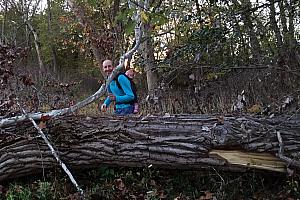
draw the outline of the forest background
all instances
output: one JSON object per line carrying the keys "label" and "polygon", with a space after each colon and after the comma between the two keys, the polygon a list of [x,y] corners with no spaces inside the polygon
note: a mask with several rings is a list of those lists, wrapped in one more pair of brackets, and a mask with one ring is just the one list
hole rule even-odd
{"label": "forest background", "polygon": [[[284,113],[299,113],[300,53],[299,41],[300,34],[299,1],[291,0],[252,1],[248,0],[216,1],[185,1],[177,0],[171,1],[149,1],[149,6],[141,13],[143,25],[142,44],[129,63],[138,73],[136,79],[141,107],[141,114],[155,113],[159,114],[194,113],[231,113],[237,109],[243,112],[268,115]],[[46,111],[56,108],[67,107],[95,92],[104,80],[100,70],[102,60],[110,58],[117,64],[120,56],[134,45],[134,22],[131,18],[135,10],[129,8],[127,1],[117,0],[102,0],[73,1],[53,0],[42,1],[2,0],[0,4],[1,48],[3,55],[9,52],[15,59],[12,65],[4,60],[1,64],[1,86],[3,91],[0,98],[2,105],[10,99],[13,90],[18,84],[7,85],[6,80],[14,74],[19,74],[13,83],[24,82],[17,94],[23,97],[22,101],[28,111]],[[1,115],[12,116],[20,112],[18,107],[6,104],[1,109]],[[33,85],[41,94],[43,104],[36,104],[33,89],[26,86]],[[93,104],[81,112],[98,114],[97,106]],[[244,102],[243,107],[237,107],[238,95]],[[286,106],[292,102],[293,106]],[[76,8],[69,5],[75,4]]]}
{"label": "forest background", "polygon": [[[143,44],[139,51],[134,55],[130,63],[140,74],[136,79],[140,94],[155,93],[155,104],[160,99],[165,99],[158,109],[163,113],[191,113],[230,112],[238,94],[245,92],[248,108],[254,105],[278,107],[287,96],[294,92],[298,85],[300,56],[299,55],[299,1],[272,1],[254,2],[248,1],[151,1],[148,8],[142,12],[142,19],[144,26]],[[89,1],[77,2],[79,11],[74,12],[66,1],[2,1],[1,6],[1,40],[3,44],[10,44],[27,49],[27,57],[19,63],[20,69],[35,81],[42,74],[66,83],[70,81],[77,83],[77,95],[83,97],[96,91],[102,78],[99,68],[103,60],[109,58],[117,65],[120,55],[132,47],[134,40],[134,22],[131,18],[134,9],[128,9],[128,2],[116,1]],[[79,24],[80,20],[84,20],[85,25]],[[140,98],[142,102],[146,98]]]}
{"label": "forest background", "polygon": [[[156,111],[172,113],[191,113],[230,112],[233,104],[239,94],[244,91],[249,109],[253,105],[278,107],[286,98],[297,90],[299,74],[299,1],[291,1],[266,1],[261,2],[241,1],[153,1],[142,14],[142,19],[144,26],[143,44],[140,49],[133,57],[130,63],[140,74],[136,79],[140,94],[155,93],[154,97],[156,104],[160,98],[165,100]],[[117,66],[119,56],[132,47],[134,40],[134,22],[131,18],[134,9],[128,9],[128,2],[116,1],[91,1],[77,2],[79,11],[74,12],[66,1],[2,1],[1,6],[1,40],[3,44],[10,44],[27,49],[27,57],[22,59],[18,65],[20,70],[35,81],[39,80],[40,75],[48,76],[65,83],[69,81],[76,83],[77,93],[81,98],[96,91],[102,78],[99,68],[103,59],[111,58]],[[140,98],[143,103],[145,95]],[[79,20],[84,20],[84,26]]]}

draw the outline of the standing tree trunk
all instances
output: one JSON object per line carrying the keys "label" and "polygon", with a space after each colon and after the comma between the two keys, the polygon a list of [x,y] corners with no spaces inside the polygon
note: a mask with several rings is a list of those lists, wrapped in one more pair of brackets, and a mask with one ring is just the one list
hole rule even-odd
{"label": "standing tree trunk", "polygon": [[282,52],[281,57],[279,61],[282,63],[282,64],[278,66],[283,68],[283,70],[286,70],[286,65],[287,67],[290,59],[291,61],[291,55],[292,51],[290,48],[290,41],[289,32],[287,26],[287,17],[286,12],[287,12],[286,8],[288,7],[286,0],[281,0],[283,1],[279,1],[279,7],[280,19],[283,36],[283,45],[281,49]]}
{"label": "standing tree trunk", "polygon": [[[250,42],[252,54],[254,59],[254,63],[259,63],[261,62],[261,58],[262,52],[261,47],[258,40],[256,31],[255,31],[251,16],[250,10],[248,11],[244,11],[242,14],[242,18],[246,26],[246,29],[250,38]],[[251,4],[250,0],[243,0],[245,8],[252,8],[252,4]]]}
{"label": "standing tree trunk", "polygon": [[269,0],[270,2],[270,25],[273,30],[275,34],[277,46],[277,52],[278,56],[282,55],[282,49],[283,43],[282,38],[279,27],[278,26],[276,19],[276,14],[275,9],[274,0]]}
{"label": "standing tree trunk", "polygon": [[109,24],[105,26],[111,27],[112,33],[113,31],[112,37],[114,38],[113,41],[113,48],[112,52],[114,52],[110,57],[112,61],[118,60],[119,53],[115,53],[118,52],[123,49],[125,49],[129,46],[123,45],[127,43],[123,41],[129,41],[125,38],[124,37],[124,32],[123,27],[124,29],[123,23],[119,21],[115,22],[116,20],[116,15],[117,17],[120,11],[120,7],[121,1],[119,0],[114,0],[113,3],[110,14],[109,13],[110,24]]}
{"label": "standing tree trunk", "polygon": [[38,36],[36,32],[32,26],[29,21],[27,21],[25,22],[27,26],[30,30],[34,37],[34,43],[36,51],[39,64],[39,73],[41,76],[41,72],[44,70],[44,66],[41,53],[40,48],[40,46]]}
{"label": "standing tree trunk", "polygon": [[1,34],[1,38],[0,43],[3,43],[3,45],[6,41],[4,34],[4,30],[6,25],[6,20],[7,6],[7,1],[5,1],[4,12],[3,17],[2,21],[3,19],[2,23]]}
{"label": "standing tree trunk", "polygon": [[[249,63],[250,56],[250,52],[249,47],[246,41],[245,40],[246,36],[243,35],[245,34],[240,34],[239,37],[239,42],[241,46],[241,54],[240,52],[238,56],[242,56],[244,62],[245,61],[247,62],[245,63]],[[235,16],[233,16],[232,21],[233,22],[232,26],[234,27],[234,31],[241,33],[242,31],[242,29],[238,21]],[[233,58],[236,57],[234,48],[235,49],[237,47],[233,47],[234,45],[232,41],[231,43],[231,54]],[[238,60],[239,62],[239,59]]]}
{"label": "standing tree trunk", "polygon": [[11,4],[21,16],[23,22],[26,26],[25,25],[25,30],[26,40],[28,44],[26,45],[29,45],[29,34],[30,36],[29,30],[32,33],[34,38],[34,42],[35,48],[36,51],[39,64],[39,75],[41,75],[41,71],[44,70],[44,65],[42,59],[42,55],[40,49],[40,45],[37,33],[33,27],[29,20],[33,17],[30,17],[29,18],[29,14],[31,14],[31,16],[34,16],[37,10],[37,8],[40,2],[40,0],[39,0],[33,5],[30,4],[26,5],[26,2],[21,1],[19,2],[14,1],[10,1]]}
{"label": "standing tree trunk", "polygon": [[288,11],[289,15],[288,13],[289,30],[290,45],[292,48],[293,49],[297,44],[297,42],[295,38],[295,27],[294,23],[295,13],[295,6],[296,8],[295,2],[294,0],[290,0],[290,3],[288,7]]}
{"label": "standing tree trunk", "polygon": [[282,0],[280,1],[279,2],[279,7],[280,15],[281,27],[282,27],[284,43],[283,48],[283,52],[286,52],[289,42],[287,23],[286,13],[286,9],[287,5],[286,1]]}
{"label": "standing tree trunk", "polygon": [[289,40],[289,48],[291,55],[290,59],[289,60],[289,66],[293,67],[294,68],[300,68],[300,51],[296,48],[297,46],[297,41],[295,37],[295,27],[294,23],[295,15],[296,2],[294,0],[290,0],[290,2],[288,8],[288,16],[289,30],[288,34]]}
{"label": "standing tree trunk", "polygon": [[145,68],[147,79],[148,93],[153,93],[153,91],[157,88],[158,84],[158,75],[156,69],[154,54],[154,49],[152,45],[152,39],[149,33],[149,29],[147,25],[145,25],[144,34],[144,38],[148,38],[147,39],[144,43],[141,44],[141,48],[143,53],[143,57],[145,64]]}
{"label": "standing tree trunk", "polygon": [[[286,167],[300,169],[300,115],[289,117],[281,116],[271,119],[248,117],[221,117],[194,115],[181,115],[183,116],[131,118],[96,118],[73,116],[65,116],[58,119],[48,121],[43,131],[54,144],[56,150],[62,161],[72,168],[86,168],[97,167],[102,164],[141,167],[153,165],[153,167],[168,168],[198,169],[212,167],[230,170],[244,170],[248,168],[255,168],[280,172],[286,172]],[[57,165],[55,160],[45,144],[32,126],[30,122],[24,122],[18,124],[2,127],[0,137],[0,181],[11,178],[18,177],[40,172],[44,169],[50,169]]]}
{"label": "standing tree trunk", "polygon": [[[148,93],[152,95],[154,92],[158,87],[158,77],[157,68],[155,62],[154,52],[153,39],[151,36],[151,27],[150,23],[147,21],[145,22],[144,23],[143,32],[143,36],[146,40],[142,43],[141,47],[143,59],[145,62],[145,68],[147,80]],[[149,9],[149,5],[145,3],[144,8],[145,10]]]}
{"label": "standing tree trunk", "polygon": [[57,56],[56,49],[54,43],[54,39],[53,39],[54,37],[52,29],[52,11],[51,0],[47,0],[47,4],[48,18],[48,35],[50,36],[51,40],[51,45],[50,45],[52,57],[52,61],[53,73],[56,75],[58,75],[57,62]]}

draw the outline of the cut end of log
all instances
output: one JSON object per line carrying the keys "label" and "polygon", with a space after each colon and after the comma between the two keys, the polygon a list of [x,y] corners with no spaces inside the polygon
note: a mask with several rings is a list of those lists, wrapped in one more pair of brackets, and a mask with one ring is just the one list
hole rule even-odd
{"label": "cut end of log", "polygon": [[273,171],[286,173],[286,164],[274,155],[267,153],[256,153],[244,152],[237,150],[213,150],[208,154],[212,157],[218,157],[223,159],[227,161],[228,164],[233,165],[246,166],[244,167],[254,168]]}

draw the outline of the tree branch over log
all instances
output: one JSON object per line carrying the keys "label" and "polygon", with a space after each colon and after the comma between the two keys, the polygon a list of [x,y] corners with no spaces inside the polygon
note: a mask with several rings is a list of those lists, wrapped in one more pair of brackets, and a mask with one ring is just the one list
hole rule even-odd
{"label": "tree branch over log", "polygon": [[[225,116],[221,121],[219,117],[207,115],[180,116],[162,117],[149,116],[145,118],[115,118],[67,116],[49,120],[47,126],[42,130],[56,147],[56,152],[72,170],[79,168],[87,168],[98,167],[102,164],[125,166],[143,167],[151,165],[158,168],[198,169],[214,167],[229,170],[245,170],[249,168],[254,168],[279,172],[286,172],[287,166],[295,171],[299,170],[299,166],[290,163],[278,156],[279,144],[276,132],[279,131],[284,142],[285,156],[299,162],[300,158],[300,116],[296,115],[291,118],[280,116],[270,119],[246,116],[242,117]],[[35,137],[36,131],[28,121],[1,128],[0,141],[0,181],[7,179],[41,172],[43,168],[50,169],[57,165],[56,161],[41,138]],[[36,146],[40,146],[40,151]]]}
{"label": "tree branch over log", "polygon": [[[44,141],[46,143],[52,154],[55,158],[58,163],[63,169],[66,173],[71,181],[73,183],[77,190],[80,194],[83,200],[84,198],[84,193],[83,191],[78,184],[69,170],[62,160],[61,160],[56,152],[48,139],[41,129],[32,118],[28,118],[34,126]],[[28,116],[26,112],[18,102],[17,103],[22,111],[24,115]]]}

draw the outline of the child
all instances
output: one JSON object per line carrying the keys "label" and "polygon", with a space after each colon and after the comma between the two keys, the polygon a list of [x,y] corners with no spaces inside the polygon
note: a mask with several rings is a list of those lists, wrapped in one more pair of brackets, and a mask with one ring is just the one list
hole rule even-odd
{"label": "child", "polygon": [[[135,77],[135,73],[134,69],[130,69],[125,72],[126,75],[130,80],[133,90],[135,91],[135,85],[133,81],[134,75]],[[139,112],[139,107],[137,101],[136,99],[133,106],[134,106],[134,109],[133,113],[135,114]]]}

